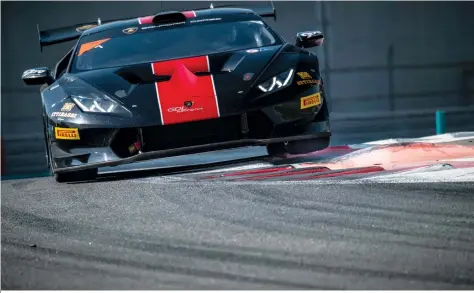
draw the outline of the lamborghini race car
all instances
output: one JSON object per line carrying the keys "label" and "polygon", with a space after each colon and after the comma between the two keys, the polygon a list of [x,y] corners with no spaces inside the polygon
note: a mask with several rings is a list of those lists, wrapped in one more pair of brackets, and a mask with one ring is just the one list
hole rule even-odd
{"label": "lamborghini race car", "polygon": [[259,12],[241,8],[210,8],[190,11],[178,11],[162,12],[155,15],[121,20],[101,21],[42,31],[38,30],[41,48],[77,39],[75,46],[57,63],[54,72],[45,67],[26,70],[21,78],[28,85],[42,85],[41,92],[47,163],[57,182],[79,181],[96,179],[99,167],[112,166],[165,157],[253,145],[266,146],[270,156],[306,153],[326,148],[330,140],[329,112],[317,57],[304,49],[322,45],[323,35],[318,31],[297,33],[295,44],[288,44],[262,20],[266,17],[275,17],[275,10]]}

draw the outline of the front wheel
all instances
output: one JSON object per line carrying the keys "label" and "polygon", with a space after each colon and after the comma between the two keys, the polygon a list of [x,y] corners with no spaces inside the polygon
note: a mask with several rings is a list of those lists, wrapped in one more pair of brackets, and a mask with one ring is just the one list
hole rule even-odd
{"label": "front wheel", "polygon": [[322,150],[328,147],[330,143],[330,137],[324,137],[322,138],[307,139],[305,140],[291,141],[287,143],[275,143],[267,145],[267,151],[270,156],[277,157],[283,157],[287,154],[297,155],[310,153]]}
{"label": "front wheel", "polygon": [[91,181],[96,179],[98,174],[98,169],[96,168],[94,169],[93,169],[77,171],[61,173],[54,173],[54,176],[55,180],[59,183],[69,183],[85,181]]}
{"label": "front wheel", "polygon": [[44,112],[44,128],[46,155],[46,162],[51,174],[54,176],[55,180],[59,183],[72,182],[87,181],[96,180],[98,173],[98,168],[93,169],[78,171],[69,172],[63,173],[56,173],[54,169],[54,161],[52,156],[51,147],[51,143],[49,137],[49,133],[47,127],[47,122],[46,117]]}
{"label": "front wheel", "polygon": [[304,140],[294,141],[289,142],[286,146],[288,153],[296,155],[299,154],[305,154],[314,152],[322,150],[328,147],[330,143],[330,138],[328,137],[325,137],[321,138],[317,138]]}
{"label": "front wheel", "polygon": [[284,157],[287,152],[285,145],[286,144],[282,142],[280,143],[275,143],[267,145],[266,148],[269,155],[273,157]]}
{"label": "front wheel", "polygon": [[50,143],[48,139],[46,139],[47,155],[47,159],[49,166],[50,171],[53,176],[58,183],[74,182],[87,181],[91,181],[96,179],[98,174],[98,170],[97,168],[85,170],[60,173],[55,172],[54,168],[54,164],[52,156]]}

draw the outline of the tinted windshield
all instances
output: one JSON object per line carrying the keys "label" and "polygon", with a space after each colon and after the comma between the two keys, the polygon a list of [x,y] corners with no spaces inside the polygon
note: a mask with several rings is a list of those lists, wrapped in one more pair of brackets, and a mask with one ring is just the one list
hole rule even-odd
{"label": "tinted windshield", "polygon": [[215,53],[261,47],[280,44],[281,40],[260,20],[234,21],[222,21],[221,17],[210,21],[204,21],[196,20],[197,23],[183,23],[170,26],[140,26],[117,30],[109,30],[83,37],[76,51],[72,66],[72,72],[127,65],[138,63],[144,63],[176,58],[211,54]]}

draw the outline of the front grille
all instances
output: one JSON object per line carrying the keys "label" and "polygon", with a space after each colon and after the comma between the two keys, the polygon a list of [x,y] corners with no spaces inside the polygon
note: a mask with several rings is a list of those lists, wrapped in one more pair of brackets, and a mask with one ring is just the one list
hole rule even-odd
{"label": "front grille", "polygon": [[262,111],[258,111],[248,112],[247,117],[249,128],[249,135],[248,133],[249,138],[259,139],[263,139],[268,138],[271,136],[274,129],[274,124]]}
{"label": "front grille", "polygon": [[240,115],[225,117],[217,119],[212,119],[200,121],[161,126],[143,128],[143,151],[152,151],[170,149],[191,146],[215,143],[228,141],[237,140],[242,138],[241,129]]}

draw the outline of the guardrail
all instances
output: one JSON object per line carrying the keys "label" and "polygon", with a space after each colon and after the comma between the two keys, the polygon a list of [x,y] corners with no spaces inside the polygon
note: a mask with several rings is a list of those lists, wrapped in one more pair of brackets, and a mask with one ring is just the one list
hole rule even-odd
{"label": "guardrail", "polygon": [[[437,133],[436,118],[437,109],[425,110],[394,112],[352,113],[354,114],[332,113],[331,123],[333,133],[332,142],[338,145],[360,143],[369,140],[375,140],[399,137],[407,137],[405,138],[433,135]],[[440,109],[444,112],[444,127],[440,130],[447,132],[474,131],[474,106],[461,108],[457,107]]]}

